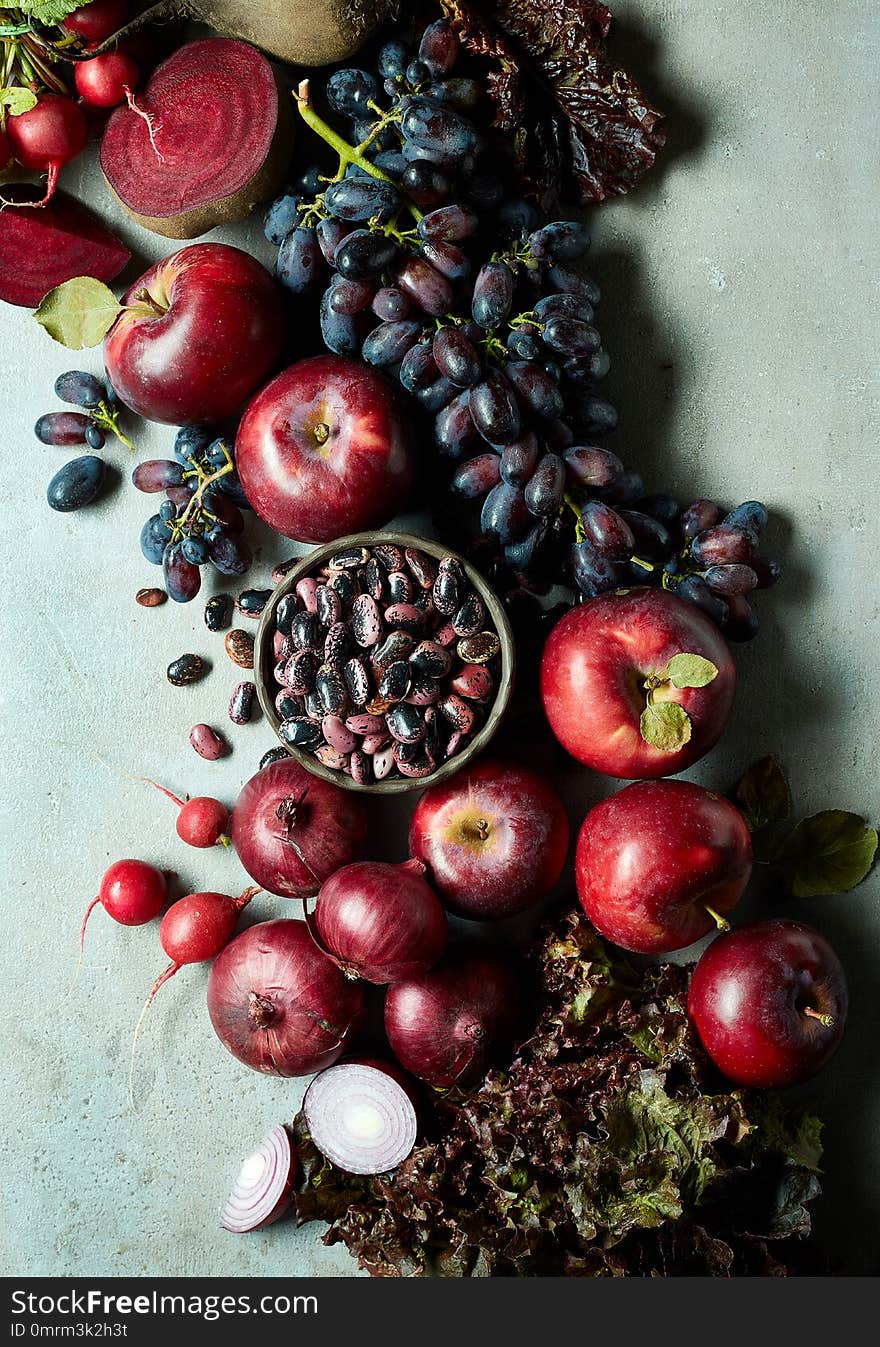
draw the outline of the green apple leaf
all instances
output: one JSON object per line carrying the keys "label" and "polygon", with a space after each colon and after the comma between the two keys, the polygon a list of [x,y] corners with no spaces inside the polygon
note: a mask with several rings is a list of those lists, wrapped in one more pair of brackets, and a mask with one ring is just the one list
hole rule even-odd
{"label": "green apple leaf", "polygon": [[687,713],[677,702],[652,702],[647,705],[641,715],[640,722],[641,737],[648,743],[664,752],[676,752],[691,739],[692,727],[691,720]]}
{"label": "green apple leaf", "polygon": [[784,772],[776,758],[771,754],[754,763],[749,767],[735,788],[734,799],[741,811],[750,830],[754,832],[788,818],[791,811],[790,791]]}
{"label": "green apple leaf", "polygon": [[4,107],[10,115],[16,116],[29,111],[36,106],[37,98],[33,91],[27,88],[16,86],[10,86],[0,90],[0,106]]}
{"label": "green apple leaf", "polygon": [[54,340],[71,349],[77,350],[98,345],[106,335],[122,308],[112,291],[105,284],[91,277],[84,276],[71,279],[48,291],[33,315]]}
{"label": "green apple leaf", "polygon": [[864,879],[872,867],[878,844],[878,834],[860,815],[841,810],[825,810],[801,821],[786,838],[774,858],[787,874],[794,897],[809,897],[849,892]]}
{"label": "green apple leaf", "polygon": [[709,660],[697,654],[689,653],[682,653],[674,656],[669,662],[666,671],[666,676],[677,689],[705,687],[718,676],[718,668]]}

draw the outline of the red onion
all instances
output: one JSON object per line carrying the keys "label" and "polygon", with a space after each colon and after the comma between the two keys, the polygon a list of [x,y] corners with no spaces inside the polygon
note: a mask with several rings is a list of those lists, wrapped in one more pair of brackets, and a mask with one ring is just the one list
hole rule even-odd
{"label": "red onion", "polygon": [[367,1175],[385,1173],[400,1164],[412,1152],[417,1132],[416,1111],[408,1091],[388,1072],[375,1066],[358,1063],[343,1063],[320,1073],[309,1086],[303,1101],[304,1115],[312,1140],[330,1162],[348,1173]]}
{"label": "red onion", "polygon": [[521,993],[512,969],[495,957],[481,952],[459,952],[425,975],[391,985],[386,997],[384,1017],[387,1036],[395,1056],[409,1072],[436,1087],[471,1084],[485,1072],[497,1050],[512,1038],[517,1023]]}
{"label": "red onion", "polygon": [[366,810],[360,797],[310,774],[291,757],[259,771],[243,788],[232,815],[231,837],[245,870],[261,887],[281,896],[300,898],[313,894],[334,871],[358,859],[363,853],[366,837]]}
{"label": "red onion", "polygon": [[232,940],[214,961],[208,983],[208,1009],[213,1027],[224,1046],[238,1059],[258,1071],[283,1076],[308,1075],[332,1064],[340,1056],[354,1027],[361,1021],[364,1005],[361,987],[345,979],[339,969],[318,949],[303,921],[280,919],[251,926]]}
{"label": "red onion", "polygon": [[290,1207],[297,1162],[288,1131],[281,1125],[275,1125],[258,1147],[243,1163],[231,1192],[221,1212],[220,1221],[221,1227],[234,1233],[244,1233],[264,1228],[283,1216]]}
{"label": "red onion", "polygon": [[424,878],[424,865],[419,861],[409,861],[401,865],[372,862],[354,863],[336,872],[320,889],[313,919],[321,943],[349,977],[361,977],[375,984],[391,983],[426,972],[442,957],[448,937],[448,918],[438,898]]}

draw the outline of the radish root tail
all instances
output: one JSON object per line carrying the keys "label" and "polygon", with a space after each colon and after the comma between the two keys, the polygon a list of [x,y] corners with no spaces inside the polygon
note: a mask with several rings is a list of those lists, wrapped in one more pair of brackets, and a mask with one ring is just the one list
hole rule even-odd
{"label": "radish root tail", "polygon": [[54,196],[57,186],[59,175],[59,164],[51,164],[47,172],[46,189],[43,198],[35,202],[27,201],[17,202],[0,197],[0,210],[9,206],[16,206],[39,209],[47,206]]}
{"label": "radish root tail", "polygon": [[157,993],[163,984],[176,974],[182,965],[173,961],[155,981],[148,995],[136,1025],[132,1041],[128,1081],[128,1090],[129,1102],[132,1110],[136,1112],[136,1106],[134,1094],[134,1077],[136,1050],[139,1037],[146,1015]]}
{"label": "radish root tail", "polygon": [[165,159],[158,147],[155,138],[162,128],[161,123],[155,123],[152,117],[144,110],[137,105],[132,90],[126,86],[125,93],[128,107],[137,115],[143,119],[147,127],[150,144],[153,151],[160,162],[164,163]]}

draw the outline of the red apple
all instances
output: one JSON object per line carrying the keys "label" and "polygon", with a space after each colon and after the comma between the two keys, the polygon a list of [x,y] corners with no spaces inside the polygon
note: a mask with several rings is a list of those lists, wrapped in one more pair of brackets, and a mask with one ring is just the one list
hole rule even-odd
{"label": "red apple", "polygon": [[410,833],[410,851],[429,867],[435,887],[445,905],[459,915],[476,919],[497,919],[519,913],[548,894],[558,880],[567,856],[569,824],[559,795],[545,779],[521,765],[482,760],[423,793],[414,812]]}
{"label": "red apple", "polygon": [[281,373],[252,399],[241,422],[236,443],[237,466],[246,494],[256,513],[275,530],[301,542],[321,543],[345,534],[371,529],[387,521],[405,504],[414,482],[415,460],[410,434],[391,384],[365,364],[330,353],[300,361]]}
{"label": "red apple", "polygon": [[690,983],[688,1010],[708,1056],[729,1079],[742,1086],[763,1088],[789,1086],[815,1074],[836,1050],[843,1036],[848,1006],[847,982],[839,959],[827,941],[815,930],[799,922],[780,919],[751,924],[722,936],[710,945],[697,964]]}
{"label": "red apple", "polygon": [[588,814],[580,830],[575,861],[578,896],[589,919],[603,936],[625,949],[642,953],[661,953],[683,948],[709,933],[736,904],[750,878],[753,851],[749,832],[741,813],[724,798],[693,783],[665,780],[632,784],[596,805]]}
{"label": "red apple", "polygon": [[151,420],[173,424],[219,422],[235,413],[278,363],[284,340],[283,302],[280,288],[261,264],[240,249],[219,243],[203,243],[187,247],[154,264],[122,297],[125,307],[105,339],[104,356],[108,378],[122,401],[139,415]]}
{"label": "red apple", "polygon": [[[545,712],[556,738],[577,760],[607,775],[632,779],[659,777],[681,772],[702,757],[717,741],[729,717],[735,691],[735,669],[728,647],[715,625],[698,608],[661,589],[640,588],[600,595],[570,610],[551,632],[542,655],[541,684]],[[682,747],[669,751],[657,747],[643,739],[639,720],[646,706],[646,680],[663,675],[672,656],[683,653],[700,655],[715,666],[719,673],[704,687],[677,688],[667,680],[652,693],[655,703],[677,702],[690,719],[691,737]]]}

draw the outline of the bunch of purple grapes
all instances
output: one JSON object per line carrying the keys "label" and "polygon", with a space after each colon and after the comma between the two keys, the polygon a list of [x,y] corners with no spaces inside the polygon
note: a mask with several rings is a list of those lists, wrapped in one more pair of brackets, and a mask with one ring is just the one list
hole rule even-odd
{"label": "bunch of purple grapes", "polygon": [[179,428],[174,445],[175,460],[149,460],[138,465],[131,474],[134,487],[145,493],[165,493],[158,511],[145,522],[140,537],[141,552],[150,563],[163,566],[164,585],[171,600],[188,603],[200,592],[202,567],[209,563],[223,576],[239,576],[249,569],[253,554],[243,535],[244,525],[243,508],[249,508],[234,466],[234,453],[231,443],[208,427],[188,425]]}
{"label": "bunch of purple grapes", "polygon": [[[535,208],[519,195],[510,143],[492,132],[482,89],[467,73],[467,60],[448,21],[439,19],[424,30],[417,51],[395,39],[378,54],[378,70],[344,69],[332,74],[325,89],[329,108],[350,123],[350,141],[344,141],[314,112],[307,89],[300,91],[302,116],[339,154],[339,170],[332,178],[310,168],[294,192],[276,200],[266,218],[266,237],[279,245],[277,276],[296,295],[320,294],[319,318],[324,344],[335,353],[359,357],[397,380],[432,421],[433,439],[452,496],[444,522],[504,593],[523,588],[539,595],[562,581],[584,598],[634,580],[662,584],[701,606],[733,636],[754,630],[743,573],[705,573],[744,563],[744,545],[718,542],[713,566],[700,561],[700,543],[668,497],[647,497],[641,478],[593,441],[617,425],[616,411],[597,391],[610,365],[593,318],[601,295],[594,281],[575,268],[590,246],[588,229],[579,221],[541,222]],[[734,511],[733,533],[747,535],[753,555],[762,514],[746,505],[748,527]],[[727,528],[720,510],[699,530]],[[755,584],[768,583],[772,568],[758,563]]]}

